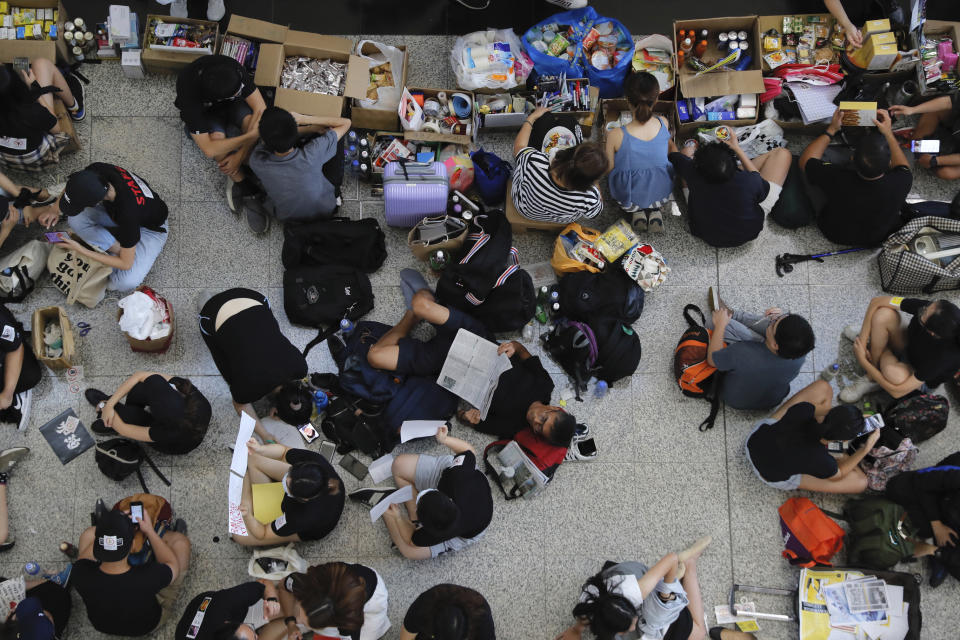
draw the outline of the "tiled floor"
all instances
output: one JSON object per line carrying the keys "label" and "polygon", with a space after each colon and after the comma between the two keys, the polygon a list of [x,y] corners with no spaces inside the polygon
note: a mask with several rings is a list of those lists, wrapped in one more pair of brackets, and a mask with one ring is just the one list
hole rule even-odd
{"label": "tiled floor", "polygon": [[[527,503],[505,502],[497,495],[494,521],[481,543],[433,562],[411,563],[391,552],[383,525],[372,526],[362,510],[349,504],[335,532],[326,540],[298,547],[311,563],[334,559],[365,562],[383,574],[390,592],[391,638],[396,638],[404,611],[419,592],[443,580],[480,589],[492,603],[499,637],[508,640],[549,640],[569,623],[579,584],[607,559],[639,559],[650,562],[708,532],[716,540],[702,558],[700,578],[711,623],[713,607],[724,602],[732,581],[780,587],[795,586],[797,573],[778,556],[781,546],[776,508],[787,496],[757,483],[742,456],[743,439],[760,414],[725,410],[710,433],[696,431],[707,405],[682,397],[670,376],[671,355],[682,324],[680,310],[688,301],[706,305],[706,286],[718,284],[729,303],[759,310],[778,303],[811,319],[819,342],[794,386],[799,389],[839,356],[846,378],[853,374],[851,347],[839,337],[844,324],[858,319],[870,297],[880,292],[874,255],[866,253],[829,259],[825,264],[803,264],[782,280],[773,273],[774,255],[784,251],[806,253],[833,247],[814,229],[787,231],[771,225],[747,247],[717,251],[688,235],[682,219],[669,218],[665,234],[648,237],[674,267],[664,287],[647,297],[644,315],[637,323],[645,354],[637,374],[614,385],[608,399],[572,407],[597,435],[601,459],[591,464],[566,464],[544,495]],[[203,287],[250,286],[270,296],[284,330],[297,346],[307,343],[314,331],[289,326],[282,313],[279,227],[257,239],[224,206],[221,177],[182,132],[173,106],[174,78],[153,76],[141,81],[125,80],[114,63],[85,68],[92,79],[86,120],[78,127],[84,148],[36,184],[54,184],[92,160],[117,161],[148,179],[171,205],[170,241],[147,282],[171,298],[179,320],[174,345],[166,355],[133,354],[115,324],[115,296],[93,309],[71,308],[71,320],[89,322],[94,329],[78,344],[85,383],[111,392],[129,374],[142,368],[189,376],[214,404],[214,420],[205,444],[188,456],[154,456],[173,484],[168,489],[146,471],[149,488],[171,499],[176,512],[188,521],[195,552],[179,607],[200,590],[230,586],[244,579],[249,552],[227,540],[225,516],[228,451],[237,423],[227,390],[199,337],[193,318],[196,293]],[[78,537],[98,496],[112,502],[138,489],[133,478],[117,485],[98,473],[91,452],[63,467],[36,429],[67,406],[74,406],[89,425],[93,412],[60,375],[48,374],[36,391],[32,424],[25,433],[3,430],[0,446],[28,445],[34,452],[12,477],[10,507],[16,547],[0,559],[0,575],[17,575],[25,561],[36,560],[51,568],[63,566],[56,543]],[[389,260],[373,278],[377,306],[369,318],[393,323],[403,307],[396,270],[415,263],[405,247],[405,230],[387,228]],[[436,53],[450,49],[451,37],[384,37],[411,48],[410,84],[449,88],[454,82],[447,64],[434,64]],[[960,591],[953,579],[936,591],[923,587],[924,640],[957,638],[954,610]],[[383,203],[352,181],[345,186],[347,216],[383,218]],[[960,431],[954,419],[947,430],[921,446],[921,464],[929,464],[957,448]],[[547,235],[517,236],[522,262],[548,260],[553,247]],[[26,322],[33,308],[64,302],[58,291],[45,285],[13,309]],[[955,189],[918,171],[915,192],[943,198]],[[97,639],[79,605],[70,626],[69,638]],[[764,640],[796,637],[795,628],[774,622],[762,622]],[[486,137],[483,145],[506,157],[512,141],[503,135]],[[323,347],[310,354],[311,370],[331,371],[331,360]],[[594,225],[603,228],[618,217],[612,205]],[[459,426],[456,433],[481,447],[485,439]],[[761,607],[788,610],[789,603],[760,600]],[[816,503],[836,508],[841,501],[815,496]],[[566,383],[555,364],[547,363],[560,387]],[[398,450],[436,451],[436,447],[420,444]],[[171,627],[154,637],[171,639]],[[358,483],[345,473],[349,490]],[[923,572],[917,564],[904,570]]]}

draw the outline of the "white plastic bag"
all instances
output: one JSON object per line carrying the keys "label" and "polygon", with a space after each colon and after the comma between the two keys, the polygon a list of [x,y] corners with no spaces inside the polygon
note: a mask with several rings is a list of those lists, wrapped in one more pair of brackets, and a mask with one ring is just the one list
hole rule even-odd
{"label": "white plastic bag", "polygon": [[[666,51],[673,55],[674,49],[672,40],[664,35],[654,34],[652,35],[640,36],[635,45],[635,57],[642,55],[641,51],[646,48],[653,49],[661,49]],[[675,76],[672,65],[650,65],[650,69],[645,69],[657,78],[662,93],[675,85]],[[638,71],[636,64],[632,63],[634,71]]]}
{"label": "white plastic bag", "polygon": [[[393,87],[377,87],[377,100],[369,99],[355,99],[355,104],[360,107],[378,110],[393,110],[399,104],[403,86],[403,75],[404,53],[400,49],[378,42],[370,40],[361,40],[356,46],[356,54],[368,62],[368,69],[389,62],[393,83]],[[378,53],[366,55],[360,53],[367,42],[378,49]]]}
{"label": "white plastic bag", "polygon": [[398,108],[398,113],[403,130],[409,130],[418,131],[422,129],[424,125],[424,115],[422,107],[416,101],[407,89],[403,88]]}
{"label": "white plastic bag", "polygon": [[[739,146],[750,159],[754,158],[774,149],[787,145],[782,128],[770,119],[765,119],[757,124],[740,127],[729,127],[737,137]],[[698,136],[703,144],[719,141],[716,135],[716,128],[698,131]],[[718,126],[723,126],[722,122],[718,122]]]}
{"label": "white plastic bag", "polygon": [[119,300],[117,305],[124,311],[118,322],[120,329],[131,337],[138,340],[158,340],[169,335],[171,325],[165,321],[165,312],[159,306],[158,302],[141,291],[135,292]]}
{"label": "white plastic bag", "polygon": [[[292,542],[285,546],[266,549],[255,549],[248,564],[248,574],[257,579],[282,580],[292,573],[306,571],[308,564],[297,552],[294,547]],[[261,558],[275,559],[286,563],[286,568],[281,570],[268,571],[261,567],[256,561]]]}
{"label": "white plastic bag", "polygon": [[523,51],[522,44],[512,29],[488,29],[458,37],[451,51],[451,64],[456,77],[458,87],[470,90],[482,88],[495,89],[510,89],[525,81],[532,67],[532,63]]}

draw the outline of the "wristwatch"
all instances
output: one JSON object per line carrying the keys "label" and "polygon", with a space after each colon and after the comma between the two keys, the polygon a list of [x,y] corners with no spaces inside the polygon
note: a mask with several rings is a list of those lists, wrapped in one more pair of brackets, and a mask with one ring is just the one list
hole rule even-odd
{"label": "wristwatch", "polygon": [[297,625],[297,618],[294,616],[287,616],[284,620],[284,625],[288,625],[292,622]]}
{"label": "wristwatch", "polygon": [[825,130],[823,135],[827,135],[830,140],[833,140],[836,134],[829,132],[829,130]]}

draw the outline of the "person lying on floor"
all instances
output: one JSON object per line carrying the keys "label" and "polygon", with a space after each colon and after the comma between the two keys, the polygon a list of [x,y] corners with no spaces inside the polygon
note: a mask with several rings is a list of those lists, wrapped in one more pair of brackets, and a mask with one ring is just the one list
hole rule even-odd
{"label": "person lying on floor", "polygon": [[[934,301],[894,296],[879,296],[872,299],[861,324],[851,324],[844,328],[842,336],[854,342],[854,354],[866,374],[841,390],[840,399],[845,402],[855,402],[868,393],[882,389],[895,398],[900,398],[918,389],[926,391],[934,389],[950,379],[960,368],[960,308],[944,299]],[[906,328],[902,326],[903,313],[912,316]]]}
{"label": "person lying on floor", "polygon": [[97,410],[98,418],[91,425],[91,430],[100,434],[115,434],[135,440],[152,444],[158,451],[170,454],[185,454],[196,448],[203,440],[211,419],[212,410],[209,402],[188,379],[152,372],[141,371],[130,376],[111,397],[96,388],[88,388],[85,392],[86,400]]}
{"label": "person lying on floor", "polygon": [[829,442],[845,442],[853,439],[864,429],[864,419],[860,410],[851,404],[832,407],[833,391],[831,385],[823,380],[817,380],[795,394],[769,417],[757,422],[745,442],[745,455],[756,476],[765,484],[774,488],[790,491],[797,489],[830,493],[859,494],[867,490],[867,477],[858,465],[874,446],[880,436],[880,429],[874,430],[855,453],[835,459],[826,448]]}
{"label": "person lying on floor", "polygon": [[173,640],[257,640],[259,636],[255,627],[245,621],[249,613],[256,613],[253,609],[262,606],[262,617],[269,621],[279,618],[282,614],[276,585],[270,580],[260,579],[255,581],[250,581],[230,588],[214,591],[204,591],[193,598],[187,605],[177,625]]}
{"label": "person lying on floor", "polygon": [[[289,542],[320,540],[334,530],[339,520],[345,503],[343,482],[331,464],[319,452],[302,449],[294,449],[278,444],[261,444],[252,438],[247,444],[249,453],[246,472],[244,476],[240,511],[249,535],[232,534],[233,541],[246,546],[266,546]],[[284,495],[281,502],[281,515],[268,524],[261,522],[254,517],[253,484],[281,482]]]}
{"label": "person lying on floor", "polygon": [[[393,543],[404,557],[412,559],[427,559],[464,548],[478,540],[492,520],[493,510],[492,492],[485,475],[478,467],[475,450],[467,442],[449,435],[449,429],[445,424],[437,432],[436,441],[451,450],[453,455],[437,456],[410,454],[397,455],[392,464],[392,472],[397,489],[412,484],[413,498],[405,504],[408,515],[403,515],[396,504],[390,505],[383,518]],[[363,488],[350,493],[351,500],[373,506],[395,489]]]}

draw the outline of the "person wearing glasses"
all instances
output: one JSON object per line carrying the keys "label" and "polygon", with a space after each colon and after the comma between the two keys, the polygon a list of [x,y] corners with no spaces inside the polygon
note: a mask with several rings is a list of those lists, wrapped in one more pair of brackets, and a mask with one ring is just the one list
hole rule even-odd
{"label": "person wearing glasses", "polygon": [[[901,297],[879,296],[871,300],[861,324],[849,324],[843,331],[843,336],[854,343],[854,354],[866,374],[840,392],[840,399],[845,402],[855,402],[868,393],[882,389],[895,398],[900,398],[918,389],[932,390],[952,378],[960,368],[960,308],[945,299],[933,301]],[[911,317],[906,327],[901,323],[905,313]]]}
{"label": "person wearing glasses", "polygon": [[[248,535],[232,534],[233,541],[246,546],[264,546],[290,542],[319,540],[334,530],[341,516],[345,500],[342,480],[333,467],[320,453],[304,449],[294,449],[278,444],[261,444],[252,438],[247,444],[248,450],[247,471],[243,479],[242,499],[239,507]],[[281,483],[283,494],[280,505],[281,514],[268,523],[263,523],[255,517],[253,484]]]}
{"label": "person wearing glasses", "polygon": [[799,374],[807,354],[814,348],[815,340],[812,328],[806,319],[775,307],[768,309],[761,315],[729,308],[719,296],[712,286],[709,293],[712,316],[706,324],[713,331],[707,352],[707,362],[723,373],[721,388],[722,400],[731,408],[751,410],[772,409],[788,396],[792,380]]}

